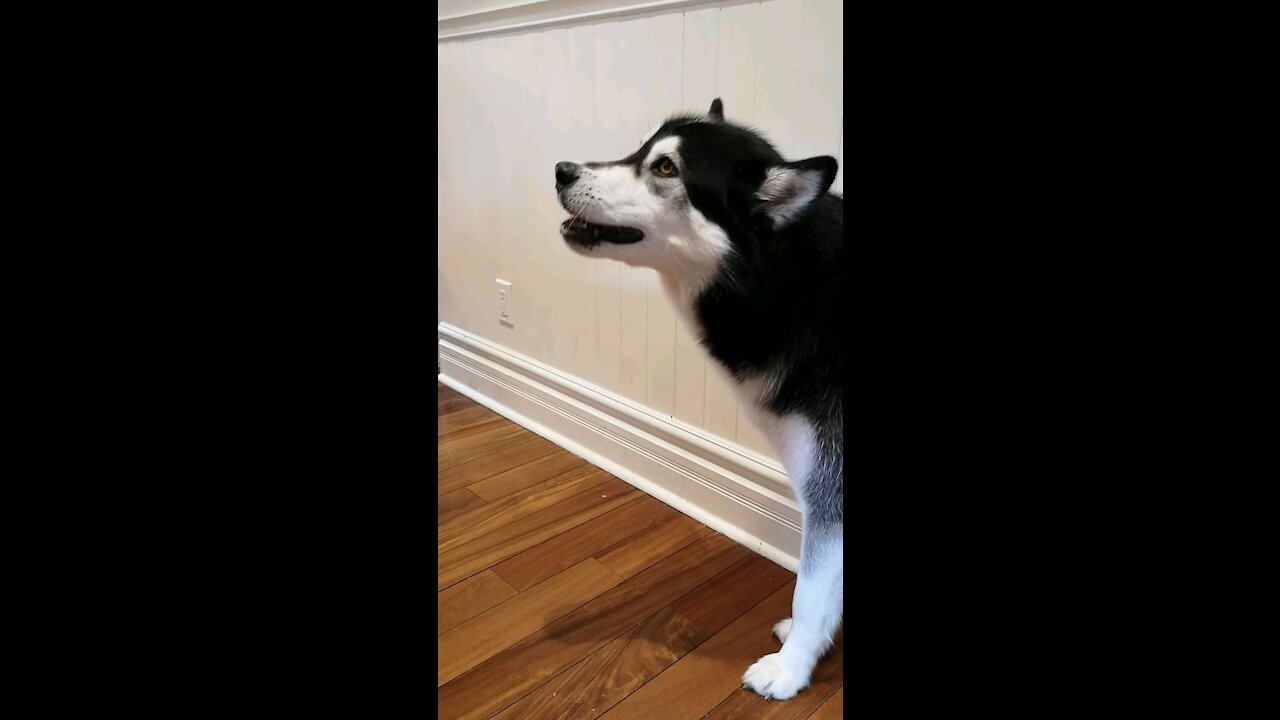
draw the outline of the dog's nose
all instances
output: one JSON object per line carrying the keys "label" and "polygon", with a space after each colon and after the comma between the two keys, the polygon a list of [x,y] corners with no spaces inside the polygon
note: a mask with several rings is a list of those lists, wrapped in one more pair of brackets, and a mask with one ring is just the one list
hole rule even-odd
{"label": "dog's nose", "polygon": [[580,168],[578,164],[566,161],[557,163],[555,167],[555,174],[558,187],[569,185],[576,181],[578,177]]}

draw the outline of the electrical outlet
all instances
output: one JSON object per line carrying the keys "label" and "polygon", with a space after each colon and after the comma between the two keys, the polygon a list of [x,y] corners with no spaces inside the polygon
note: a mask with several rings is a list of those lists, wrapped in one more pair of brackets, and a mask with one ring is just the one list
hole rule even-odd
{"label": "electrical outlet", "polygon": [[511,323],[512,306],[512,286],[510,282],[505,280],[497,279],[498,291],[498,300],[499,320],[507,323]]}

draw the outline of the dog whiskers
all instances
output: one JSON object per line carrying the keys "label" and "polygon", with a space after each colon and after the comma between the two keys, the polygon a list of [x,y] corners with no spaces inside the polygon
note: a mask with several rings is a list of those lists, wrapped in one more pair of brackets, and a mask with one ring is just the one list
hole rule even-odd
{"label": "dog whiskers", "polygon": [[585,202],[587,203],[582,204],[577,213],[576,212],[569,222],[571,227],[573,223],[591,204],[590,202]]}

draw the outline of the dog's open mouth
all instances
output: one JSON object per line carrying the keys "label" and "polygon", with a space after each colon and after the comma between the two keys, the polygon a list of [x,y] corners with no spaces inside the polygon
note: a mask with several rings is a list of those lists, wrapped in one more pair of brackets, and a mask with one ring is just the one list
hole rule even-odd
{"label": "dog's open mouth", "polygon": [[628,244],[640,241],[644,236],[643,232],[635,228],[597,224],[588,222],[580,218],[565,220],[560,227],[561,234],[567,241],[584,246],[593,246],[603,242],[619,244]]}

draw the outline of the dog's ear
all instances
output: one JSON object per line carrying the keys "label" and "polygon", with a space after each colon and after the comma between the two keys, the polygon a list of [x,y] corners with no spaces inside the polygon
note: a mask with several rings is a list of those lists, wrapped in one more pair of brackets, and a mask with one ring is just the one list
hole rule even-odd
{"label": "dog's ear", "polygon": [[713,122],[724,122],[723,104],[720,98],[713,99],[710,109],[709,116]]}
{"label": "dog's ear", "polygon": [[763,182],[754,194],[754,211],[768,216],[776,227],[782,227],[802,212],[815,200],[827,192],[837,173],[838,164],[834,157],[818,156],[812,158],[770,167],[766,170]]}

